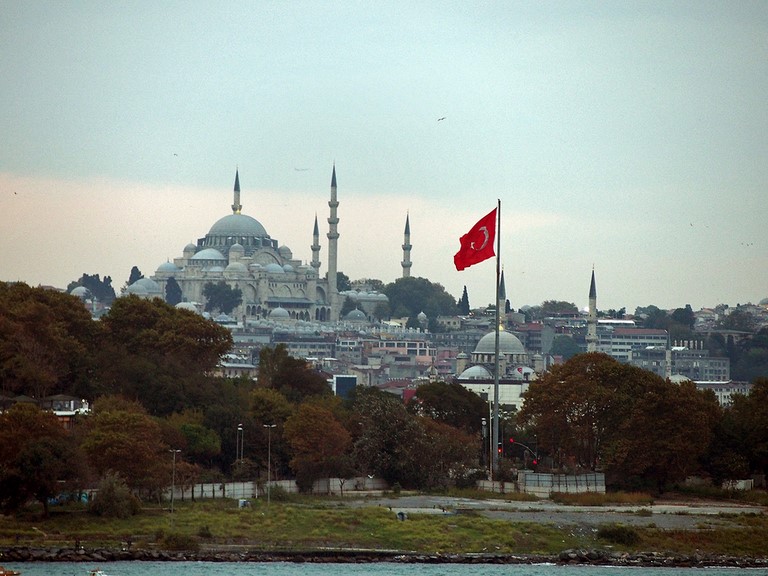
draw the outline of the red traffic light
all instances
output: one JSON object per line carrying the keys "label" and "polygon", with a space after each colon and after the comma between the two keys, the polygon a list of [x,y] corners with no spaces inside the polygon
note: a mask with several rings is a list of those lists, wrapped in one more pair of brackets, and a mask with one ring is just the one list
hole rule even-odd
{"label": "red traffic light", "polygon": [[510,443],[514,443],[514,438],[512,437],[510,437],[509,440]]}

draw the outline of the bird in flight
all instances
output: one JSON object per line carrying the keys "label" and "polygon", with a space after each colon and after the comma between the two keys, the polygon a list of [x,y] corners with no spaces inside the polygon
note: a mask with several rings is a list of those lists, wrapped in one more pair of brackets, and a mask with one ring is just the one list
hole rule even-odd
{"label": "bird in flight", "polygon": [[446,117],[442,117],[440,118],[437,119],[438,122],[446,119]]}

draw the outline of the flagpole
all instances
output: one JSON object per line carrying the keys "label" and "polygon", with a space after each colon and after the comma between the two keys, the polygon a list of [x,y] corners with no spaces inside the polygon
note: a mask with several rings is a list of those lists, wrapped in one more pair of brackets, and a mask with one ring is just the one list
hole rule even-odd
{"label": "flagpole", "polygon": [[495,306],[495,339],[494,372],[493,423],[492,437],[493,437],[493,450],[491,480],[498,474],[500,454],[498,453],[499,439],[499,382],[500,320],[499,300],[500,290],[500,263],[501,213],[501,202],[498,198],[496,237],[497,242],[496,253]]}

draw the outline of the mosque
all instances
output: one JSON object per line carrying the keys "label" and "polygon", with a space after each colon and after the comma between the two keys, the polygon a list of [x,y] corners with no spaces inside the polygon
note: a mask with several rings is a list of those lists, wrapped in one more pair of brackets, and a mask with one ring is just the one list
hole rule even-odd
{"label": "mosque", "polygon": [[216,221],[204,237],[184,247],[182,255],[160,265],[152,277],[140,279],[126,288],[126,293],[146,297],[165,297],[167,282],[173,277],[182,291],[182,306],[192,307],[205,301],[203,290],[206,284],[224,281],[232,288],[239,288],[242,293],[242,303],[231,313],[235,318],[244,322],[275,318],[325,322],[338,320],[344,297],[337,288],[338,227],[336,170],[334,165],[331,178],[328,225],[328,263],[325,277],[320,276],[320,243],[317,216],[314,223],[311,263],[305,264],[294,258],[291,249],[270,236],[264,226],[256,219],[243,213],[240,197],[239,171],[235,176],[232,212]]}

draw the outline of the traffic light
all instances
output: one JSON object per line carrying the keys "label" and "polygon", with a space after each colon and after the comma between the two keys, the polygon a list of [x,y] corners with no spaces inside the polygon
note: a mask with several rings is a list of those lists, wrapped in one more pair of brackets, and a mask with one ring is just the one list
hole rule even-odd
{"label": "traffic light", "polygon": [[515,438],[511,437],[510,436],[509,441],[512,444],[514,444],[514,439]]}
{"label": "traffic light", "polygon": [[501,455],[503,451],[503,444],[500,442],[499,441],[497,451],[498,449],[498,454]]}

